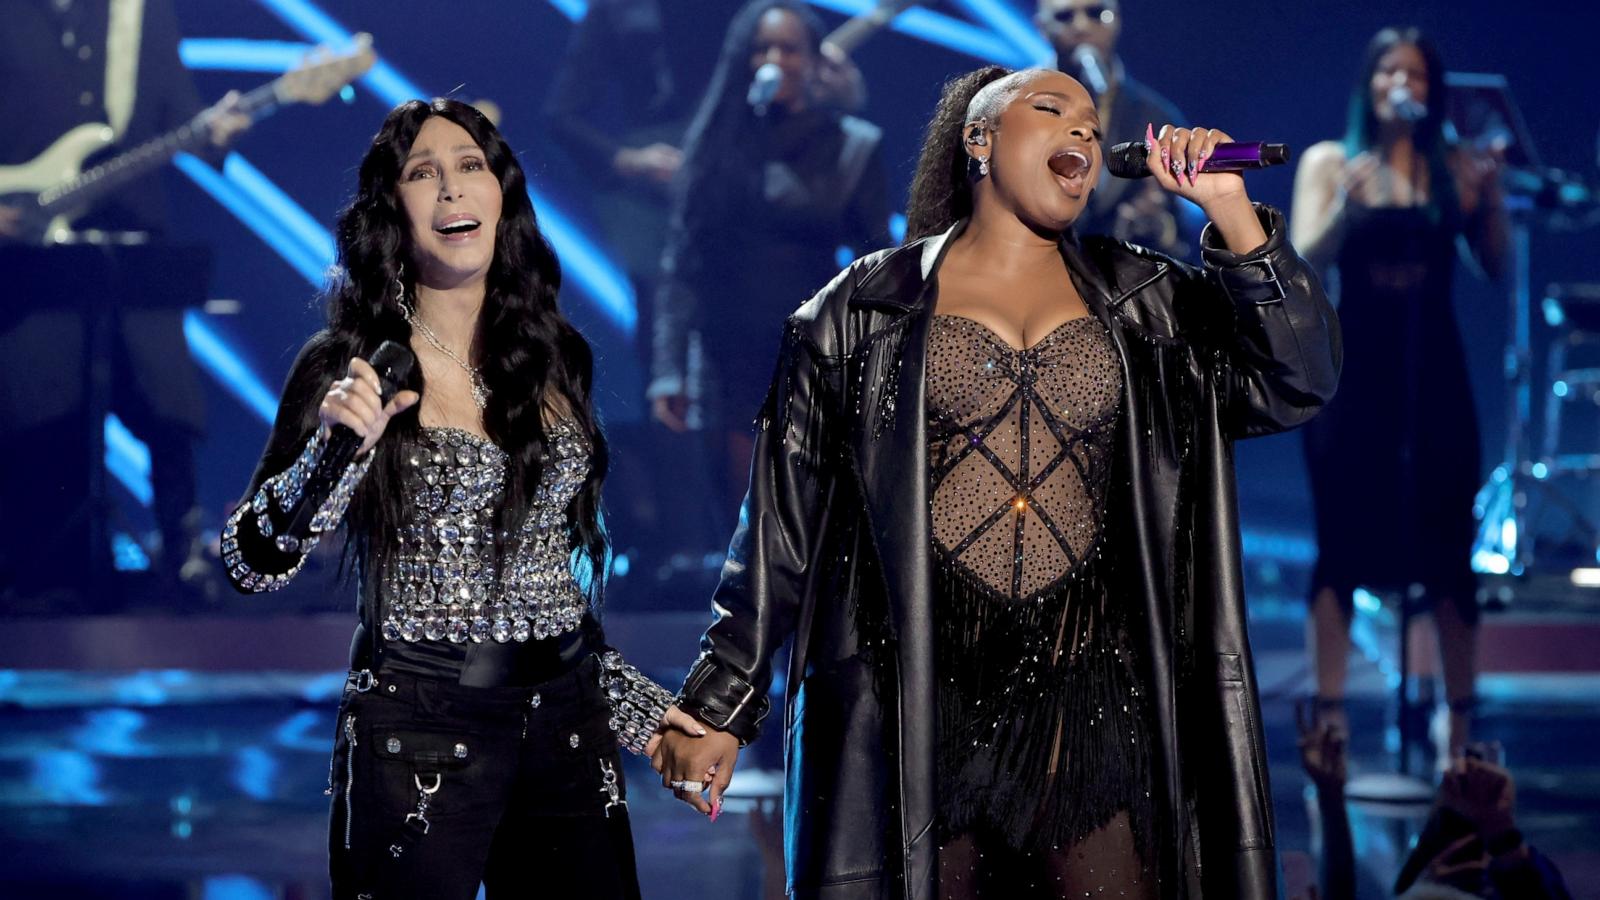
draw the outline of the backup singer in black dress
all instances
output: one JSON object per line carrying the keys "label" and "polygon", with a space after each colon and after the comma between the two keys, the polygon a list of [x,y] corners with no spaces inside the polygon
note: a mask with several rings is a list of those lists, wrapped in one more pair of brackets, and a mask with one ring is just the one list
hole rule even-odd
{"label": "backup singer in black dress", "polygon": [[666,782],[712,778],[711,797],[679,791],[696,808],[715,812],[737,759],[737,747],[761,729],[774,651],[791,635],[786,843],[791,891],[804,898],[1055,898],[1091,896],[1257,898],[1276,896],[1268,792],[1244,618],[1231,449],[1233,439],[1291,428],[1311,418],[1334,391],[1340,360],[1336,321],[1314,277],[1286,242],[1282,215],[1250,203],[1238,175],[1204,173],[1206,155],[1228,135],[1209,128],[1151,128],[1149,166],[1160,187],[1198,203],[1213,221],[1202,238],[1204,270],[1107,238],[1071,239],[1101,168],[1100,118],[1085,88],[1059,71],[984,69],[950,83],[930,124],[912,195],[908,246],[860,259],[791,317],[752,464],[750,490],[714,602],[719,615],[683,688],[683,708],[717,730],[699,739],[666,734],[653,759]]}
{"label": "backup singer in black dress", "polygon": [[[225,527],[221,548],[235,587],[251,593],[279,589],[300,570],[309,551],[348,519],[348,553],[359,585],[360,615],[330,769],[330,865],[335,896],[472,898],[482,881],[491,892],[634,899],[639,897],[618,748],[645,751],[672,699],[607,647],[592,610],[607,546],[597,512],[607,446],[593,416],[591,348],[557,308],[559,263],[539,233],[516,156],[485,117],[460,101],[406,102],[389,114],[361,165],[357,195],[337,226],[341,269],[328,291],[329,325],[308,342],[293,365],[270,439],[244,499]],[[325,500],[308,496],[307,483],[336,424],[362,435],[363,447]],[[410,345],[419,363],[402,389],[385,406],[368,355],[385,339]],[[302,505],[321,502],[305,533],[288,533]],[[590,567],[588,590],[574,576],[574,552]]]}
{"label": "backup singer in black dress", "polygon": [[1459,754],[1466,741],[1474,694],[1477,603],[1470,557],[1475,531],[1473,502],[1482,479],[1477,418],[1451,293],[1458,238],[1464,236],[1474,261],[1490,274],[1501,273],[1508,244],[1508,225],[1494,161],[1451,144],[1444,135],[1444,67],[1433,45],[1415,30],[1388,29],[1374,36],[1352,94],[1350,123],[1344,142],[1324,142],[1307,149],[1297,174],[1293,225],[1296,243],[1313,263],[1329,269],[1352,354],[1339,399],[1305,431],[1305,447],[1316,514],[1319,550],[1311,597],[1319,718],[1346,730],[1343,702],[1353,592],[1358,586],[1405,593],[1421,586],[1437,626],[1450,719],[1440,756]]}

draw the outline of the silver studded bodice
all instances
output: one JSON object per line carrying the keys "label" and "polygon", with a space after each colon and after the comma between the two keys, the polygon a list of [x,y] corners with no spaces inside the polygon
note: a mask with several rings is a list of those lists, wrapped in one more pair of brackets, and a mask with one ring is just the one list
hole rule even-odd
{"label": "silver studded bodice", "polygon": [[578,629],[589,604],[573,573],[571,540],[567,526],[567,508],[584,484],[590,467],[587,443],[573,424],[562,422],[547,428],[548,451],[533,506],[517,533],[493,540],[497,513],[506,478],[507,453],[481,437],[454,428],[422,428],[419,441],[403,451],[408,514],[401,527],[398,545],[383,566],[381,586],[382,635],[388,641],[520,642],[563,634]]}

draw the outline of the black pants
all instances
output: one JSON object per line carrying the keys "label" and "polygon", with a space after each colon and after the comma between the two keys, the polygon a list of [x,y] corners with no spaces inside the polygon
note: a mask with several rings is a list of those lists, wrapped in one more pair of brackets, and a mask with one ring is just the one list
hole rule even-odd
{"label": "black pants", "polygon": [[573,897],[637,900],[639,891],[618,747],[607,721],[611,712],[597,685],[597,661],[591,656],[574,671],[533,687],[465,687],[453,682],[379,673],[371,690],[347,688],[339,709],[338,734],[331,764],[330,871],[335,899],[417,897],[472,900],[482,882],[490,897],[566,898]]}

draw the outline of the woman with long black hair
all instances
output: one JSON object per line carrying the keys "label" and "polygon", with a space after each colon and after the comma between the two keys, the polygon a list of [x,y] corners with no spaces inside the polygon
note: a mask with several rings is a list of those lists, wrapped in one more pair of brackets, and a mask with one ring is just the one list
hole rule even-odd
{"label": "woman with long black hair", "polygon": [[1477,417],[1451,295],[1458,237],[1464,237],[1474,262],[1494,276],[1503,270],[1509,244],[1508,219],[1493,158],[1455,145],[1446,137],[1444,65],[1432,43],[1416,29],[1386,28],[1371,40],[1353,90],[1346,136],[1309,147],[1298,169],[1294,196],[1293,237],[1312,263],[1329,269],[1354,360],[1338,401],[1304,433],[1320,549],[1310,597],[1318,718],[1344,731],[1348,726],[1343,703],[1354,590],[1359,586],[1428,602],[1437,630],[1450,720],[1439,749],[1441,762],[1465,746],[1475,693],[1477,600],[1470,553],[1475,534],[1473,503],[1482,478]]}
{"label": "woman with long black hair", "polygon": [[[241,592],[276,590],[298,573],[310,548],[346,522],[361,610],[330,768],[330,866],[335,896],[473,897],[479,889],[636,899],[638,889],[617,745],[642,753],[668,715],[671,696],[607,648],[593,613],[608,550],[598,511],[607,447],[592,410],[592,350],[557,308],[560,264],[540,234],[516,156],[489,121],[467,104],[441,99],[405,102],[389,113],[361,164],[357,192],[336,229],[340,268],[328,291],[328,325],[305,345],[292,367],[271,436],[242,503],[225,525],[221,544],[231,579]],[[307,485],[338,425],[362,437],[361,448],[326,499],[310,497]],[[387,404],[368,356],[385,340],[410,347],[418,364]],[[305,528],[302,505],[321,503]],[[573,555],[589,570],[579,579]]]}
{"label": "woman with long black hair", "polygon": [[[691,425],[690,396],[699,395],[700,423],[709,432],[719,465],[715,483],[742,482],[742,470],[730,479],[728,457],[743,463],[749,452],[749,425],[759,409],[772,361],[769,349],[749,337],[770,331],[798,301],[826,283],[838,269],[837,250],[844,245],[859,254],[890,245],[888,196],[878,127],[833,109],[817,90],[825,29],[807,4],[793,0],[751,0],[732,20],[711,82],[688,133],[656,304],[650,397],[655,418],[676,431]],[[757,71],[770,78],[767,97],[751,90]]]}
{"label": "woman with long black hair", "polygon": [[1150,177],[1208,213],[1200,269],[1106,237],[1072,238],[1102,163],[1098,113],[1083,86],[1058,71],[983,69],[950,82],[930,123],[912,192],[908,244],[859,259],[789,319],[751,470],[751,487],[714,603],[719,614],[680,695],[684,709],[716,730],[696,740],[666,734],[652,759],[668,784],[711,779],[711,799],[680,789],[678,796],[706,812],[718,809],[739,750],[762,727],[775,650],[792,636],[788,705],[787,853],[792,892],[805,898],[1275,897],[1270,800],[1242,595],[1231,442],[1307,422],[1334,392],[1341,358],[1334,315],[1310,270],[1287,243],[1282,215],[1250,202],[1239,175],[1204,171],[1221,130],[1147,127]]}

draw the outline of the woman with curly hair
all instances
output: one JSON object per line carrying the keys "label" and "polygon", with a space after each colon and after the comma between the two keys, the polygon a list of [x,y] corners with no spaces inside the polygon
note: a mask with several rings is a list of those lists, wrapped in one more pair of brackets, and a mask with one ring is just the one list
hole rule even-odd
{"label": "woman with curly hair", "polygon": [[[246,593],[279,589],[299,571],[309,550],[345,522],[360,611],[330,770],[330,866],[335,896],[473,897],[479,889],[636,899],[638,891],[618,747],[644,752],[669,714],[670,696],[607,648],[594,613],[608,547],[598,514],[607,450],[592,407],[592,351],[557,307],[560,265],[539,230],[516,156],[490,122],[466,103],[438,99],[403,103],[388,115],[361,164],[357,192],[336,229],[340,268],[328,291],[328,325],[304,346],[292,367],[270,438],[243,501],[224,527],[222,547],[233,585]],[[324,499],[309,489],[336,427],[361,437],[360,449]],[[387,402],[370,356],[384,341],[410,348],[417,362]]]}

